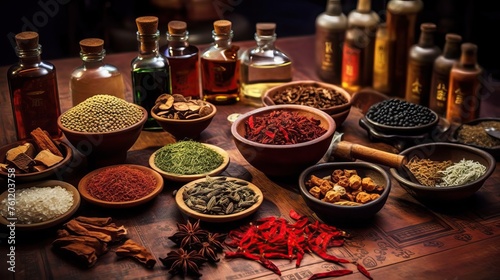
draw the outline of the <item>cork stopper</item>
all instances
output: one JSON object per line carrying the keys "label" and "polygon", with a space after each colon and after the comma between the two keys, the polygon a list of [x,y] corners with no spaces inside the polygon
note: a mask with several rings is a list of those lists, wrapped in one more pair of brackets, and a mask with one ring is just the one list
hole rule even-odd
{"label": "cork stopper", "polygon": [[136,23],[138,30],[139,34],[154,34],[157,32],[158,28],[158,18],[154,16],[142,16],[144,17],[140,17],[136,18]]}
{"label": "cork stopper", "polygon": [[17,34],[15,37],[16,43],[19,49],[24,50],[30,50],[35,49],[38,47],[39,41],[39,36],[37,32],[25,31],[27,32],[22,32]]}
{"label": "cork stopper", "polygon": [[184,34],[187,28],[187,26],[186,22],[182,21],[170,21],[168,24],[168,32],[171,34],[181,35]]}
{"label": "cork stopper", "polygon": [[225,20],[218,20],[214,22],[214,30],[216,34],[229,34],[231,30],[232,25],[231,21]]}
{"label": "cork stopper", "polygon": [[101,53],[103,50],[104,41],[102,39],[96,38],[86,38],[88,39],[84,39],[79,42],[81,50],[84,53]]}
{"label": "cork stopper", "polygon": [[422,23],[420,27],[421,31],[424,32],[435,32],[437,28],[436,25],[437,24],[431,23]]}
{"label": "cork stopper", "polygon": [[262,36],[272,36],[275,34],[276,24],[274,23],[257,23],[256,25],[257,35]]}
{"label": "cork stopper", "polygon": [[462,38],[460,35],[452,33],[448,33],[447,35],[446,33],[445,40],[452,43],[457,43],[461,42]]}

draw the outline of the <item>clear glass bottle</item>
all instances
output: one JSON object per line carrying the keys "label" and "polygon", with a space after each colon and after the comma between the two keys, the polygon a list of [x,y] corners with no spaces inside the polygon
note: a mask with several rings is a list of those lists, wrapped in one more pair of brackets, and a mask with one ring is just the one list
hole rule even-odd
{"label": "clear glass bottle", "polygon": [[15,35],[16,45],[16,53],[19,58],[19,62],[11,66],[8,70],[7,77],[15,126],[18,140],[23,140],[31,138],[30,133],[38,127],[48,132],[50,136],[56,139],[62,137],[62,132],[58,129],[57,120],[61,112],[58,89],[56,69],[54,65],[41,59],[42,46],[39,43],[39,37],[38,33],[29,31],[19,33]]}
{"label": "clear glass bottle", "polygon": [[246,50],[242,54],[240,58],[241,64],[241,79],[240,77],[241,86],[240,90],[242,99],[245,103],[256,106],[262,106],[261,98],[267,89],[292,80],[292,61],[287,55],[275,47],[276,33],[275,34],[276,23],[257,23],[256,28],[255,39],[257,46]]}
{"label": "clear glass bottle", "polygon": [[375,44],[374,52],[373,75],[373,89],[382,93],[387,94],[390,92],[390,88],[391,86],[389,78],[390,52],[390,43],[386,23],[380,23],[377,30]]}
{"label": "clear glass bottle", "polygon": [[232,44],[233,33],[231,21],[226,20],[218,20],[214,22],[214,28],[212,35],[214,42],[202,53],[201,58],[202,95],[204,100],[216,104],[234,104],[240,100],[239,84],[240,74],[240,61],[238,56],[239,46]]}
{"label": "clear glass bottle", "polygon": [[423,23],[421,26],[421,31],[418,43],[412,46],[409,51],[408,59],[407,78],[405,96],[406,101],[428,107],[429,103],[433,64],[435,60],[441,53],[441,49],[434,43],[434,38],[437,28],[435,24],[431,23]]}
{"label": "clear glass bottle", "polygon": [[377,29],[380,19],[378,15],[371,10],[371,4],[370,0],[358,0],[357,8],[349,13],[347,20],[348,24],[343,50],[341,84],[343,88],[352,93],[358,91],[361,87],[372,86],[375,37]]}
{"label": "clear glass bottle", "polygon": [[158,18],[153,16],[145,16],[136,18],[136,22],[138,29],[137,36],[139,52],[138,56],[131,61],[132,88],[133,92],[133,99],[135,103],[145,108],[148,112],[149,117],[144,126],[143,130],[163,130],[151,115],[151,111],[158,96],[164,93],[171,93],[170,78],[170,70],[168,60],[159,53],[159,41]]}
{"label": "clear glass bottle", "polygon": [[461,46],[461,54],[459,62],[454,65],[451,70],[450,75],[446,117],[449,122],[453,124],[458,124],[468,122],[478,118],[480,110],[480,96],[481,82],[480,77],[482,73],[482,69],[477,63],[477,45],[470,43],[463,43]]}
{"label": "clear glass bottle", "polygon": [[442,117],[446,117],[446,111],[448,92],[450,72],[453,66],[460,59],[460,44],[462,40],[461,36],[457,34],[449,33],[445,35],[445,43],[443,53],[434,61],[430,92],[429,107],[432,110]]}
{"label": "clear glass bottle", "polygon": [[387,4],[386,19],[389,36],[391,44],[389,77],[391,85],[391,90],[390,95],[397,97],[404,98],[406,86],[407,68],[408,52],[410,48],[415,42],[416,24],[418,15],[423,8],[423,0],[390,0]]}
{"label": "clear glass bottle", "polygon": [[170,68],[170,76],[172,93],[180,94],[186,97],[197,99],[201,98],[200,87],[199,51],[197,47],[188,43],[189,35],[186,22],[182,21],[170,21],[168,24],[167,41],[167,45],[160,48],[160,53],[167,58]]}
{"label": "clear glass bottle", "polygon": [[342,54],[342,47],[344,42],[346,29],[347,29],[347,17],[342,12],[341,0],[329,0],[327,3],[326,11],[317,16],[315,23],[315,58],[316,70],[319,77],[322,80],[329,83],[340,85],[341,80]]}
{"label": "clear glass bottle", "polygon": [[104,58],[106,53],[103,47],[104,41],[98,38],[90,38],[79,41],[81,50],[80,54],[83,64],[77,68],[73,70],[70,80],[70,93],[72,97],[73,106],[75,106],[88,98],[97,94],[106,94],[115,96],[120,98],[125,99],[125,86],[122,74],[119,71],[116,66],[104,63]]}

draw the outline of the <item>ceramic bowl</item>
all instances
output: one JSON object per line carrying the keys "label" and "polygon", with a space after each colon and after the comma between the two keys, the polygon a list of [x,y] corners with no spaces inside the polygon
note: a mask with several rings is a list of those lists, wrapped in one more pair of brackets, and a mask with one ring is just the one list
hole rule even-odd
{"label": "ceramic bowl", "polygon": [[93,133],[89,132],[82,132],[69,129],[63,126],[61,122],[61,119],[64,113],[58,118],[58,126],[63,131],[64,135],[73,146],[87,158],[89,166],[92,168],[96,168],[111,165],[124,163],[127,156],[127,151],[131,148],[138,138],[147,119],[147,111],[142,107],[131,103],[131,105],[136,106],[143,111],[143,116],[140,121],[128,127],[108,132]]}
{"label": "ceramic bowl", "polygon": [[223,149],[214,145],[207,144],[203,142],[202,144],[218,153],[223,157],[223,161],[221,165],[215,169],[207,173],[201,174],[192,174],[188,175],[178,174],[167,172],[158,167],[155,163],[155,157],[159,150],[158,150],[151,155],[149,159],[149,163],[150,167],[163,176],[165,179],[177,182],[190,182],[197,179],[203,178],[207,176],[215,176],[221,173],[226,169],[229,164],[230,160],[229,154]]}
{"label": "ceramic bowl", "polygon": [[[69,145],[63,142],[55,141],[56,144],[64,157],[62,161],[53,166],[46,169],[42,171],[37,172],[25,173],[16,173],[14,178],[16,182],[27,182],[36,181],[50,177],[55,177],[61,180],[61,176],[70,165],[73,157],[73,151]],[[35,145],[33,140],[27,140],[25,141],[19,141],[5,145],[0,148],[0,162],[5,163],[6,152],[11,149],[28,142]],[[10,174],[0,169],[0,177],[7,178]]]}
{"label": "ceramic bowl", "polygon": [[[370,219],[383,208],[389,196],[391,188],[391,181],[388,173],[378,165],[366,162],[330,162],[328,163],[323,163],[312,166],[304,170],[301,174],[298,181],[301,195],[309,208],[315,212],[317,216],[323,220],[330,222],[352,222]],[[314,175],[321,178],[331,175],[333,171],[338,169],[345,170],[355,170],[361,178],[368,177],[372,178],[375,183],[383,188],[379,198],[358,206],[338,205],[330,202],[326,202],[317,198],[310,193],[306,182]]]}
{"label": "ceramic bowl", "polygon": [[[16,189],[19,190],[34,187],[47,187],[60,186],[65,189],[72,193],[73,197],[73,204],[66,212],[59,216],[49,220],[42,222],[27,224],[16,222],[15,229],[24,230],[39,230],[48,228],[56,226],[63,223],[71,217],[78,209],[80,205],[81,201],[80,195],[77,189],[72,185],[66,182],[57,180],[43,180],[45,181],[32,182],[20,185],[16,185]],[[7,221],[8,217],[4,217],[0,215],[0,223],[4,225],[8,225],[11,221]],[[0,202],[8,198],[9,190],[7,190],[0,195]],[[15,209],[19,211],[18,207]]]}
{"label": "ceramic bowl", "polygon": [[[338,86],[332,84],[310,80],[303,81],[296,81],[290,82],[271,88],[264,93],[262,97],[262,103],[266,106],[278,105],[283,104],[298,104],[291,100],[289,103],[282,103],[278,104],[273,101],[275,96],[281,93],[289,88],[296,88],[300,86],[308,87],[323,88],[329,89],[335,91],[346,99],[347,103],[326,108],[318,108],[321,110],[332,116],[336,123],[338,127],[343,123],[349,114],[351,108],[352,102],[352,98],[350,94],[344,89]],[[311,106],[317,108],[319,107]]]}
{"label": "ceramic bowl", "polygon": [[[297,178],[304,169],[318,162],[324,156],[328,149],[336,129],[336,122],[326,113],[318,109],[312,107],[299,105],[273,105],[252,110],[238,117],[233,123],[231,127],[232,136],[237,148],[247,162],[260,171],[269,176],[276,177],[293,177]],[[297,112],[299,115],[320,120],[320,126],[324,128],[327,132],[319,137],[309,141],[301,143],[284,145],[268,144],[264,144],[246,139],[245,124],[250,117],[256,117],[265,115],[278,110],[283,110],[289,112]]]}
{"label": "ceramic bowl", "polygon": [[[139,165],[127,164],[117,165],[103,167],[95,170],[91,172],[86,175],[79,181],[78,186],[78,190],[84,200],[92,204],[97,205],[101,207],[108,208],[128,208],[137,206],[148,202],[160,194],[163,188],[164,182],[163,177],[155,171],[147,167]],[[90,194],[87,187],[92,177],[108,168],[113,168],[118,166],[127,166],[131,168],[136,169],[146,174],[150,174],[156,179],[156,183],[152,192],[143,197],[134,200],[117,202],[109,201],[102,200],[95,197]]]}
{"label": "ceramic bowl", "polygon": [[212,104],[205,101],[206,104],[210,105],[213,109],[211,113],[205,116],[197,118],[189,119],[171,119],[158,116],[152,109],[151,113],[152,116],[164,130],[174,136],[176,140],[193,139],[197,139],[202,132],[209,126],[217,112],[217,108]]}
{"label": "ceramic bowl", "polygon": [[[452,134],[450,136],[450,140],[451,142],[463,144],[472,146],[478,148],[487,152],[491,154],[496,160],[500,160],[500,145],[498,145],[490,147],[481,146],[473,143],[465,143],[461,138],[460,140],[459,134],[460,130],[466,125],[474,126],[478,126],[478,127],[482,125],[482,123],[489,121],[493,121],[500,122],[500,118],[492,118],[486,117],[488,118],[479,118],[466,123],[462,124],[456,128]],[[481,131],[481,133],[486,133],[482,131]]]}
{"label": "ceramic bowl", "polygon": [[409,148],[399,153],[405,156],[409,160],[415,156],[421,159],[428,159],[436,161],[442,161],[449,160],[456,163],[464,159],[477,161],[486,167],[486,172],[475,181],[461,185],[445,187],[432,187],[413,182],[406,171],[401,168],[391,168],[390,173],[396,179],[400,185],[416,198],[429,201],[454,201],[467,198],[471,196],[480,189],[488,178],[493,172],[496,166],[496,161],[490,154],[477,148],[461,144],[440,142],[417,145]]}
{"label": "ceramic bowl", "polygon": [[[206,181],[206,178],[201,178],[190,182],[183,186],[176,192],[175,196],[175,200],[178,207],[183,213],[192,218],[201,220],[206,222],[219,223],[229,222],[239,220],[244,218],[256,212],[262,203],[264,199],[262,191],[255,185],[250,182],[241,179],[230,177],[224,177],[228,180],[234,180],[246,183],[247,185],[258,197],[257,201],[252,205],[244,210],[239,212],[225,215],[217,215],[205,214],[192,209],[185,203],[184,196],[184,192],[188,189],[200,182]],[[220,177],[212,177],[212,179],[216,179]]]}

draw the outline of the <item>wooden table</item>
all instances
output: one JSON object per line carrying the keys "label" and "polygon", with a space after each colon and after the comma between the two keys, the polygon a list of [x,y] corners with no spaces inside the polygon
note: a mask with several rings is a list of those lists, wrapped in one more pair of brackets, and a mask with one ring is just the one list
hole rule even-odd
{"label": "wooden table", "polygon": [[[496,172],[487,180],[483,188],[471,199],[458,204],[439,207],[422,204],[411,196],[392,179],[393,187],[386,205],[372,220],[361,223],[335,225],[350,232],[354,237],[342,247],[332,251],[335,255],[358,261],[365,265],[375,279],[494,279],[500,272],[500,169],[497,163]],[[165,279],[170,276],[159,261],[151,271],[131,260],[118,260],[112,251],[101,257],[92,269],[83,269],[51,250],[51,243],[55,238],[56,228],[35,232],[15,231],[15,275],[7,270],[7,231],[3,227],[1,232],[0,279]],[[225,232],[263,217],[280,216],[289,219],[288,214],[292,209],[315,220],[315,215],[309,210],[300,196],[297,183],[272,180],[248,164],[242,157],[233,143],[227,118],[231,113],[243,113],[255,108],[239,104],[228,106],[218,106],[218,113],[213,122],[201,135],[198,141],[216,145],[229,151],[231,162],[224,175],[250,180],[263,190],[265,201],[255,214],[243,220],[220,225],[201,223],[206,230]],[[119,210],[99,208],[83,202],[76,215],[110,217],[118,224],[127,227],[129,237],[141,243],[151,251],[157,259],[162,258],[175,246],[168,238],[176,229],[176,223],[183,223],[188,219],[176,207],[172,194],[181,184],[166,181],[163,192],[148,204],[131,209]],[[222,259],[217,266],[205,265],[202,269],[203,279],[306,279],[313,273],[340,268],[313,255],[306,255],[301,266],[297,269],[294,263],[286,260],[276,261],[283,273],[281,278],[254,262],[237,259],[231,260]],[[314,69],[314,38],[310,36],[278,39],[277,46],[290,55],[294,64],[294,80],[318,79]],[[166,132],[144,132],[129,152],[126,162],[148,166],[147,161],[152,152],[173,140]],[[366,131],[359,126],[358,122],[363,113],[354,107],[345,123],[337,130],[344,133],[344,140],[395,153],[399,152],[395,147],[379,141],[371,142]],[[7,67],[2,67],[0,79],[1,103],[1,144],[15,140],[15,136],[6,79]],[[63,112],[70,108],[71,100],[68,91],[70,71],[80,64],[79,57],[52,61],[57,67],[60,96]],[[110,54],[105,58],[106,62],[116,65],[125,75],[127,86],[127,100],[132,101],[129,64],[136,53]],[[484,97],[481,116],[499,116],[499,101],[491,94]],[[75,185],[88,170],[82,168],[78,172],[66,175],[63,179]],[[366,279],[356,271],[340,279]],[[254,42],[236,42],[244,48],[252,46]],[[2,192],[7,186],[2,182]]]}

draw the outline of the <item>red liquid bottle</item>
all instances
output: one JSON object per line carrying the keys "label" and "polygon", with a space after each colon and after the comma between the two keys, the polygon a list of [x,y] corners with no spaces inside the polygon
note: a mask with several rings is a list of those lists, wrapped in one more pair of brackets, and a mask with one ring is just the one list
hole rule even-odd
{"label": "red liquid bottle", "polygon": [[57,125],[57,120],[61,112],[57,83],[56,69],[54,65],[48,62],[41,60],[41,45],[39,45],[39,35],[35,32],[21,32],[15,36],[17,45],[16,52],[19,59],[19,63],[11,66],[8,71],[7,76],[18,141],[31,138],[30,133],[38,127],[46,131],[54,138],[60,138],[62,134]]}

